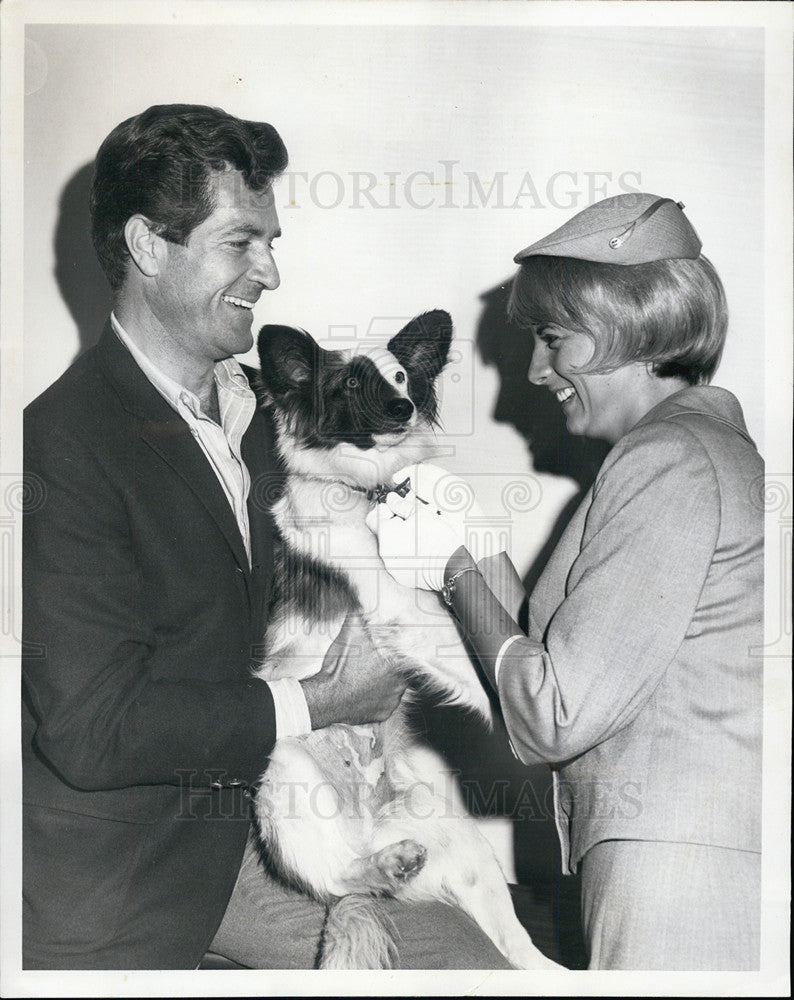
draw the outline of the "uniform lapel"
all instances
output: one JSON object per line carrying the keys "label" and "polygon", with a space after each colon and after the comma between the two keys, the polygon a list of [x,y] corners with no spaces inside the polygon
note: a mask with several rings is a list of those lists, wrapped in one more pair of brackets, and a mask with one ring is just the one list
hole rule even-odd
{"label": "uniform lapel", "polygon": [[185,421],[178,415],[146,378],[108,323],[97,346],[97,359],[102,370],[114,387],[123,406],[133,417],[136,433],[151,448],[182,478],[211,516],[228,543],[247,580],[250,576],[247,554],[231,507],[219,481]]}

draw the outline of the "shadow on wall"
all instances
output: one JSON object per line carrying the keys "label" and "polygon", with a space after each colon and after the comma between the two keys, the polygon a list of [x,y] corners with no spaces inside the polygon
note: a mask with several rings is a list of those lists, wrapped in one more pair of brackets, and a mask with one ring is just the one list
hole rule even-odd
{"label": "shadow on wall", "polygon": [[[514,854],[517,879],[531,889],[537,905],[545,907],[546,919],[556,934],[556,959],[571,968],[587,967],[580,922],[579,877],[562,877],[559,843],[554,820],[551,770],[544,764],[525,766],[512,755],[503,721],[497,711],[493,731],[487,734],[469,715],[453,708],[423,709],[418,725],[459,775],[465,802],[474,815],[509,817],[513,824]],[[573,478],[579,490],[562,510],[544,545],[523,579],[526,591],[530,594],[560,537],[583,496],[592,483],[609,447],[606,443],[572,436],[567,431],[559,404],[548,390],[528,383],[527,376],[532,354],[532,336],[507,320],[510,280],[482,294],[483,307],[477,330],[477,346],[483,362],[496,367],[499,375],[499,391],[492,414],[495,421],[512,425],[528,444],[528,465],[536,472]]]}
{"label": "shadow on wall", "polygon": [[79,169],[66,184],[60,197],[58,218],[54,239],[55,261],[55,275],[61,294],[69,309],[79,334],[79,346],[75,358],[96,343],[110,313],[112,302],[110,288],[97,260],[90,236],[89,198],[93,173],[93,161]]}
{"label": "shadow on wall", "polygon": [[555,546],[582,498],[594,480],[609,448],[605,442],[575,436],[568,433],[562,411],[554,396],[545,388],[531,384],[527,378],[532,355],[532,336],[507,319],[507,306],[513,281],[509,280],[480,296],[484,305],[477,331],[477,343],[480,356],[485,363],[496,367],[499,377],[499,391],[492,415],[495,422],[510,424],[527,441],[528,458],[534,471],[573,479],[579,490],[563,509],[542,549],[524,578],[525,591],[530,594]]}

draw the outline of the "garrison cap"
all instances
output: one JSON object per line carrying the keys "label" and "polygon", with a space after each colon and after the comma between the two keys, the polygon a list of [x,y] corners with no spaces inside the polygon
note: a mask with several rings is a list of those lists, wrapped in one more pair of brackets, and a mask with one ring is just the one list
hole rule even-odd
{"label": "garrison cap", "polygon": [[568,257],[597,262],[629,265],[673,258],[695,258],[699,256],[702,244],[695,230],[683,212],[684,205],[669,198],[662,198],[653,194],[636,192],[606,198],[581,211],[555,231],[516,254],[514,260],[517,264],[529,257],[539,255]]}

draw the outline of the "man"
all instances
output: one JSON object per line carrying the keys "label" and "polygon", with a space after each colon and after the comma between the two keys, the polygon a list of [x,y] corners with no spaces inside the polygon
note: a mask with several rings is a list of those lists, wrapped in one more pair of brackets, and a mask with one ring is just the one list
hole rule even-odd
{"label": "man", "polygon": [[[338,722],[370,722],[388,718],[403,694],[405,682],[386,673],[355,621],[347,622],[315,677],[266,683],[249,674],[264,632],[272,572],[273,528],[266,503],[278,478],[270,421],[257,407],[244,370],[232,357],[252,347],[252,308],[262,292],[280,283],[272,245],[280,234],[271,181],[286,167],[287,153],[275,129],[202,106],[155,106],[116,127],[98,150],[92,196],[92,232],[97,254],[114,291],[114,310],[100,341],[26,409],[25,422],[26,471],[41,482],[45,501],[25,519],[23,712],[24,824],[24,967],[33,969],[196,968],[208,946],[246,965],[267,968],[312,967],[322,931],[323,907],[267,878],[249,834],[248,788],[258,780],[275,739]],[[509,967],[467,916],[441,904],[399,905],[383,904],[402,937],[402,967]]]}

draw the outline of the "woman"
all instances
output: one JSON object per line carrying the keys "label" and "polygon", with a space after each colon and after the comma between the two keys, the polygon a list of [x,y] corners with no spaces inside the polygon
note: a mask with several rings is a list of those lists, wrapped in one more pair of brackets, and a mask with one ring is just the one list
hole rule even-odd
{"label": "woman", "polygon": [[377,521],[380,548],[390,572],[405,568],[399,554],[420,536],[422,586],[439,590],[455,612],[500,700],[513,749],[525,763],[548,762],[554,771],[556,816],[566,872],[581,866],[584,931],[592,969],[758,969],[760,905],[763,524],[756,496],[764,469],[734,396],[709,385],[723,348],[728,318],[722,286],[680,204],[645,193],[605,199],[580,213],[551,235],[520,252],[509,312],[535,338],[529,380],[557,395],[570,432],[601,438],[613,445],[595,481],[556,547],[530,599],[528,637],[497,603],[463,542],[460,526],[430,505],[391,494]]}

